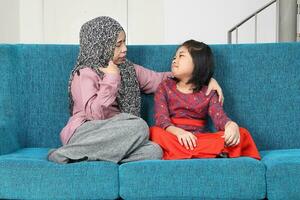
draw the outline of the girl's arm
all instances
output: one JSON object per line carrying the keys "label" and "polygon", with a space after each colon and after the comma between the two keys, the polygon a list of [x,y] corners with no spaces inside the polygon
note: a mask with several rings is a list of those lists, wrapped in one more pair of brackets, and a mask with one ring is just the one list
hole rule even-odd
{"label": "girl's arm", "polygon": [[154,100],[155,124],[160,127],[160,128],[165,129],[170,126],[174,126],[173,125],[170,118],[169,108],[168,107],[167,92],[165,88],[163,83],[161,83],[158,87],[156,93],[155,91]]}
{"label": "girl's arm", "polygon": [[99,77],[92,69],[88,68],[80,69],[80,76],[76,73],[73,79],[71,89],[74,102],[77,106],[82,108],[85,112],[87,120],[105,119],[104,110],[110,106],[116,99],[117,94],[121,79],[119,74],[109,74],[111,73],[104,74],[102,81]]}
{"label": "girl's arm", "polygon": [[239,129],[238,125],[229,118],[224,111],[222,106],[220,102],[218,101],[218,97],[216,93],[214,93],[210,99],[208,112],[213,121],[215,126],[217,130],[220,130],[225,131],[223,137],[226,145],[229,146],[233,146],[239,143],[240,142],[240,138]]}
{"label": "girl's arm", "polygon": [[224,96],[221,88],[217,81],[213,78],[211,78],[209,83],[208,85],[208,89],[206,93],[206,95],[209,95],[212,90],[215,90],[218,94],[219,97],[218,100],[223,106],[224,98]]}
{"label": "girl's arm", "polygon": [[219,102],[219,100],[218,96],[216,92],[212,92],[209,104],[208,113],[212,120],[215,126],[215,127],[218,131],[222,130],[223,131],[225,130],[225,126],[227,122],[231,121],[231,120],[226,114],[223,109],[221,102]]}
{"label": "girl's arm", "polygon": [[160,83],[168,77],[172,76],[172,73],[170,72],[156,72],[138,65],[134,64],[134,66],[141,91],[148,94],[150,93],[154,93],[157,89]]}

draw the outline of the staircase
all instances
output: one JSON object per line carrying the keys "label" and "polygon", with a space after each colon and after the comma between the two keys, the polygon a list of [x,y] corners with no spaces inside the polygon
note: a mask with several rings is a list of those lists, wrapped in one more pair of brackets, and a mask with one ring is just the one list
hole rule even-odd
{"label": "staircase", "polygon": [[276,18],[276,42],[281,42],[300,41],[300,0],[272,0],[264,6],[256,11],[252,14],[234,26],[228,31],[227,36],[227,40],[229,44],[233,43],[232,33],[235,33],[235,43],[239,43],[239,28],[245,24],[245,23],[254,18],[254,42],[257,43],[257,26],[258,14],[264,11],[269,7],[274,4],[276,4]]}

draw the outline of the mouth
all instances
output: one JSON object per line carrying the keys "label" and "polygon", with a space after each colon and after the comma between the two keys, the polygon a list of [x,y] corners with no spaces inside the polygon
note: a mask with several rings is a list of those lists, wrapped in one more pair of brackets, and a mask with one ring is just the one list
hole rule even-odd
{"label": "mouth", "polygon": [[125,61],[126,60],[126,56],[125,56],[118,58],[122,61]]}
{"label": "mouth", "polygon": [[174,74],[176,74],[178,70],[178,66],[172,65],[171,68],[171,72]]}

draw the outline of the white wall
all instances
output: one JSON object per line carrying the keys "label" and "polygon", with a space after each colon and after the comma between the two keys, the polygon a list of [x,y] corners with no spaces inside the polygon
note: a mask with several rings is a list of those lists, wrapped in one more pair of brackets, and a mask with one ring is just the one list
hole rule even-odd
{"label": "white wall", "polygon": [[19,42],[20,38],[19,33],[19,0],[0,0],[0,43],[14,43]]}
{"label": "white wall", "polygon": [[[227,31],[247,17],[258,9],[271,1],[269,0],[210,0],[165,0],[165,20],[165,37],[164,39],[165,43],[180,43],[188,39],[192,38],[210,43],[227,43]],[[271,8],[268,8],[264,14],[258,16],[258,42],[274,42],[276,38],[276,17],[275,15],[276,7],[274,3]],[[239,29],[239,43],[250,42],[254,42],[254,20],[252,20]]]}
{"label": "white wall", "polygon": [[20,16],[19,21],[20,21],[19,25],[20,31],[20,38],[19,42],[24,43],[43,43],[45,42],[44,37],[44,25],[43,12],[44,14],[43,5],[43,1],[41,0],[19,0],[19,10]]}
{"label": "white wall", "polygon": [[127,30],[126,9],[126,1],[122,0],[44,0],[44,13],[45,35],[45,43],[79,43],[79,33],[81,25],[87,21],[96,17],[103,15],[108,15],[120,22],[125,30]]}
{"label": "white wall", "polygon": [[132,44],[160,44],[164,42],[164,0],[128,0],[128,36],[129,34],[128,42]]}
{"label": "white wall", "polygon": [[[81,25],[88,20],[101,15],[108,15],[118,20],[127,32],[128,40],[128,44],[177,44],[191,38],[204,41],[210,44],[219,43],[227,43],[227,31],[233,26],[262,6],[271,0],[157,0],[46,0],[0,0],[0,26],[2,30],[0,32],[0,43],[4,42],[19,43],[78,43],[78,36]],[[276,29],[275,18],[276,5],[274,5],[258,16],[258,42],[274,42]],[[254,42],[254,21],[252,20],[239,29],[239,42],[242,43]]]}

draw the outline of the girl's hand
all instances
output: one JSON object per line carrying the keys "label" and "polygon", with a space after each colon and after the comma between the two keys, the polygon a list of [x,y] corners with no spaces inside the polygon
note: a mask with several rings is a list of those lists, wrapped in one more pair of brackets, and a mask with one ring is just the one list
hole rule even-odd
{"label": "girl's hand", "polygon": [[219,96],[219,102],[221,102],[222,106],[224,102],[224,98],[222,90],[217,81],[213,78],[211,78],[209,84],[208,83],[208,88],[206,94],[206,95],[210,95],[209,94],[212,90],[216,90]]}
{"label": "girl's hand", "polygon": [[190,132],[186,131],[185,130],[174,126],[171,126],[166,129],[169,133],[170,132],[176,136],[180,144],[186,148],[187,149],[193,150],[196,146],[196,142],[197,138],[195,135]]}
{"label": "girl's hand", "polygon": [[225,132],[223,138],[225,138],[225,145],[231,147],[229,146],[234,146],[240,143],[240,136],[239,127],[235,122],[231,121],[229,121],[225,126]]}
{"label": "girl's hand", "polygon": [[117,65],[114,64],[113,61],[109,61],[109,63],[107,67],[105,68],[101,67],[97,68],[104,73],[107,74],[105,73],[112,74],[120,74],[120,71]]}

